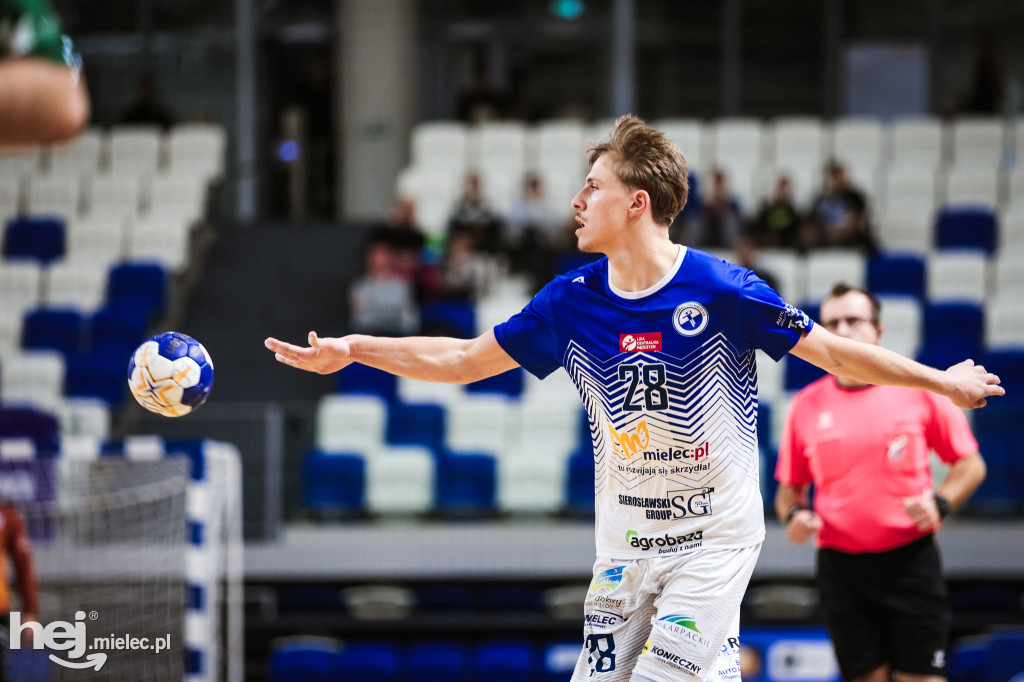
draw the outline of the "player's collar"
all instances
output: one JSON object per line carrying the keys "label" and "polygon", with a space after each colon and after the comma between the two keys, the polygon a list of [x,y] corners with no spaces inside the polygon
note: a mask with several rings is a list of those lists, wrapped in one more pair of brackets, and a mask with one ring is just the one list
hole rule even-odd
{"label": "player's collar", "polygon": [[687,247],[683,245],[679,245],[677,256],[672,266],[666,274],[655,284],[648,288],[640,291],[626,291],[619,288],[612,283],[610,267],[608,269],[608,286],[612,293],[619,297],[626,299],[640,299],[652,295],[664,287],[675,277],[681,266],[687,252]]}

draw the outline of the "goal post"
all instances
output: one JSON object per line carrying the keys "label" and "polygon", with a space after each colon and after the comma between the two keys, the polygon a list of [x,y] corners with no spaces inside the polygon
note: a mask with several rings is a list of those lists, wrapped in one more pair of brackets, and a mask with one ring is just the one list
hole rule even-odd
{"label": "goal post", "polygon": [[[55,649],[45,637],[37,650],[33,641],[12,636],[10,662],[13,679],[36,679],[32,672],[44,666],[47,680],[81,679],[81,666],[98,661],[106,679],[200,682],[239,682],[243,681],[241,471],[239,452],[233,445],[212,441],[167,441],[154,437],[130,437],[123,441],[65,440],[58,452],[37,452],[23,445],[0,441],[0,501],[19,511],[31,539],[33,562],[38,579],[40,627],[62,622],[81,632],[85,651]],[[8,582],[16,587],[15,575]]]}

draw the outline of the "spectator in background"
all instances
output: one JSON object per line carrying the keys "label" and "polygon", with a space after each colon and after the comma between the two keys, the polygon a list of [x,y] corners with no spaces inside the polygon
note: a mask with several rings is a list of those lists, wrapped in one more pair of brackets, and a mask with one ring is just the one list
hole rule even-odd
{"label": "spectator in background", "polygon": [[690,223],[686,243],[699,248],[711,248],[715,249],[732,248],[742,229],[742,220],[740,208],[729,187],[727,177],[723,171],[716,169],[712,174],[711,186],[705,198],[699,220]]}
{"label": "spectator in background", "polygon": [[478,124],[483,122],[503,118],[505,106],[504,100],[494,89],[491,84],[487,68],[483,65],[477,65],[474,69],[469,87],[459,94],[457,106],[457,118],[472,124]]}
{"label": "spectator in background", "polygon": [[174,123],[173,118],[168,109],[157,99],[155,79],[150,73],[143,73],[137,78],[135,86],[135,95],[133,100],[120,116],[120,124],[155,124],[166,130]]}
{"label": "spectator in background", "polygon": [[482,182],[479,174],[471,171],[465,177],[463,194],[449,221],[448,239],[457,233],[466,233],[471,237],[474,250],[497,254],[501,249],[502,224],[500,217],[487,203],[483,194]]}
{"label": "spectator in background", "polygon": [[486,260],[475,251],[472,236],[465,232],[458,232],[451,235],[446,244],[445,251],[441,261],[442,299],[452,301],[476,302],[486,290],[488,269]]}
{"label": "spectator in background", "polygon": [[762,204],[757,216],[751,225],[750,234],[756,246],[762,248],[796,248],[800,246],[801,226],[803,219],[793,203],[791,181],[786,175],[778,175],[770,199]]}
{"label": "spectator in background", "polygon": [[962,109],[965,113],[995,115],[1002,114],[1004,95],[1004,73],[997,43],[991,34],[983,34],[976,41],[970,89],[965,98]]}
{"label": "spectator in background", "polygon": [[758,266],[758,259],[754,241],[748,236],[741,236],[734,242],[734,248],[735,264],[748,269],[752,271],[766,283],[771,288],[778,292],[778,282],[775,276],[771,273]]}
{"label": "spectator in background", "polygon": [[864,193],[852,185],[844,166],[837,161],[831,160],[826,167],[825,191],[816,198],[809,213],[809,222],[805,230],[805,245],[813,247],[856,247],[873,254],[877,249],[870,230],[867,202]]}
{"label": "spectator in background", "polygon": [[[9,561],[13,564],[17,578],[17,587],[20,597],[20,622],[23,628],[21,632],[14,635],[23,637],[25,647],[31,641],[32,630],[23,626],[28,622],[38,622],[38,591],[30,541],[23,517],[15,508],[5,503],[0,503],[0,566],[6,567]],[[12,609],[11,586],[5,571],[0,577],[0,663],[0,682],[6,682],[6,661],[9,644],[10,613]]]}
{"label": "spectator in background", "polygon": [[415,199],[403,196],[398,199],[386,220],[371,228],[367,242],[381,242],[390,247],[396,263],[396,268],[406,279],[414,279],[422,263],[422,253],[426,243],[426,236],[417,221]]}
{"label": "spectator in background", "polygon": [[380,241],[370,241],[365,248],[364,263],[365,273],[353,283],[350,292],[351,315],[350,324],[354,332],[386,336],[405,335],[416,332],[418,325],[418,313],[412,284],[397,268],[394,252],[387,243]]}
{"label": "spectator in background", "polygon": [[29,146],[71,141],[86,126],[90,113],[90,101],[81,77],[81,58],[74,52],[71,40],[61,33],[60,19],[45,0],[0,0],[0,147]]}
{"label": "spectator in background", "polygon": [[504,240],[512,271],[528,273],[537,289],[552,278],[557,251],[566,245],[568,233],[560,214],[546,199],[542,182],[539,176],[531,173],[524,178],[522,196],[512,208],[505,226]]}

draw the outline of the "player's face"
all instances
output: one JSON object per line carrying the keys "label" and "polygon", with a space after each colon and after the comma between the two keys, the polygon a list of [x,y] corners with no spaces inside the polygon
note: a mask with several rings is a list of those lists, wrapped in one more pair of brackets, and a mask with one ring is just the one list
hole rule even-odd
{"label": "player's face", "polygon": [[859,292],[848,292],[842,296],[830,298],[822,303],[820,314],[820,323],[828,330],[843,337],[874,344],[878,344],[880,340],[882,329],[880,324],[874,320],[873,312],[871,303],[867,296]]}
{"label": "player's face", "polygon": [[584,186],[573,199],[571,204],[576,212],[576,220],[579,226],[575,232],[580,250],[586,252],[605,252],[609,245],[625,234],[627,212],[633,201],[631,194],[611,169],[607,154],[599,158],[591,168]]}

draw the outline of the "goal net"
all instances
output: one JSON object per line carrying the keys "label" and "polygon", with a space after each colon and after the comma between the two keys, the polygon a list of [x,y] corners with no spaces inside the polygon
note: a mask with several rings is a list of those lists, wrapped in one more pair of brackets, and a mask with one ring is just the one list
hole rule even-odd
{"label": "goal net", "polygon": [[67,449],[54,458],[0,459],[0,499],[21,513],[31,541],[39,598],[38,622],[43,629],[65,622],[76,637],[61,637],[64,649],[58,648],[46,630],[19,637],[17,632],[21,606],[17,575],[9,566],[8,582],[12,587],[11,641],[7,664],[9,679],[30,682],[92,679],[131,682],[182,680],[186,682],[241,682],[241,544],[240,473],[237,451],[230,445],[206,441],[174,444],[139,438],[126,440],[123,450],[99,456],[98,447]]}

